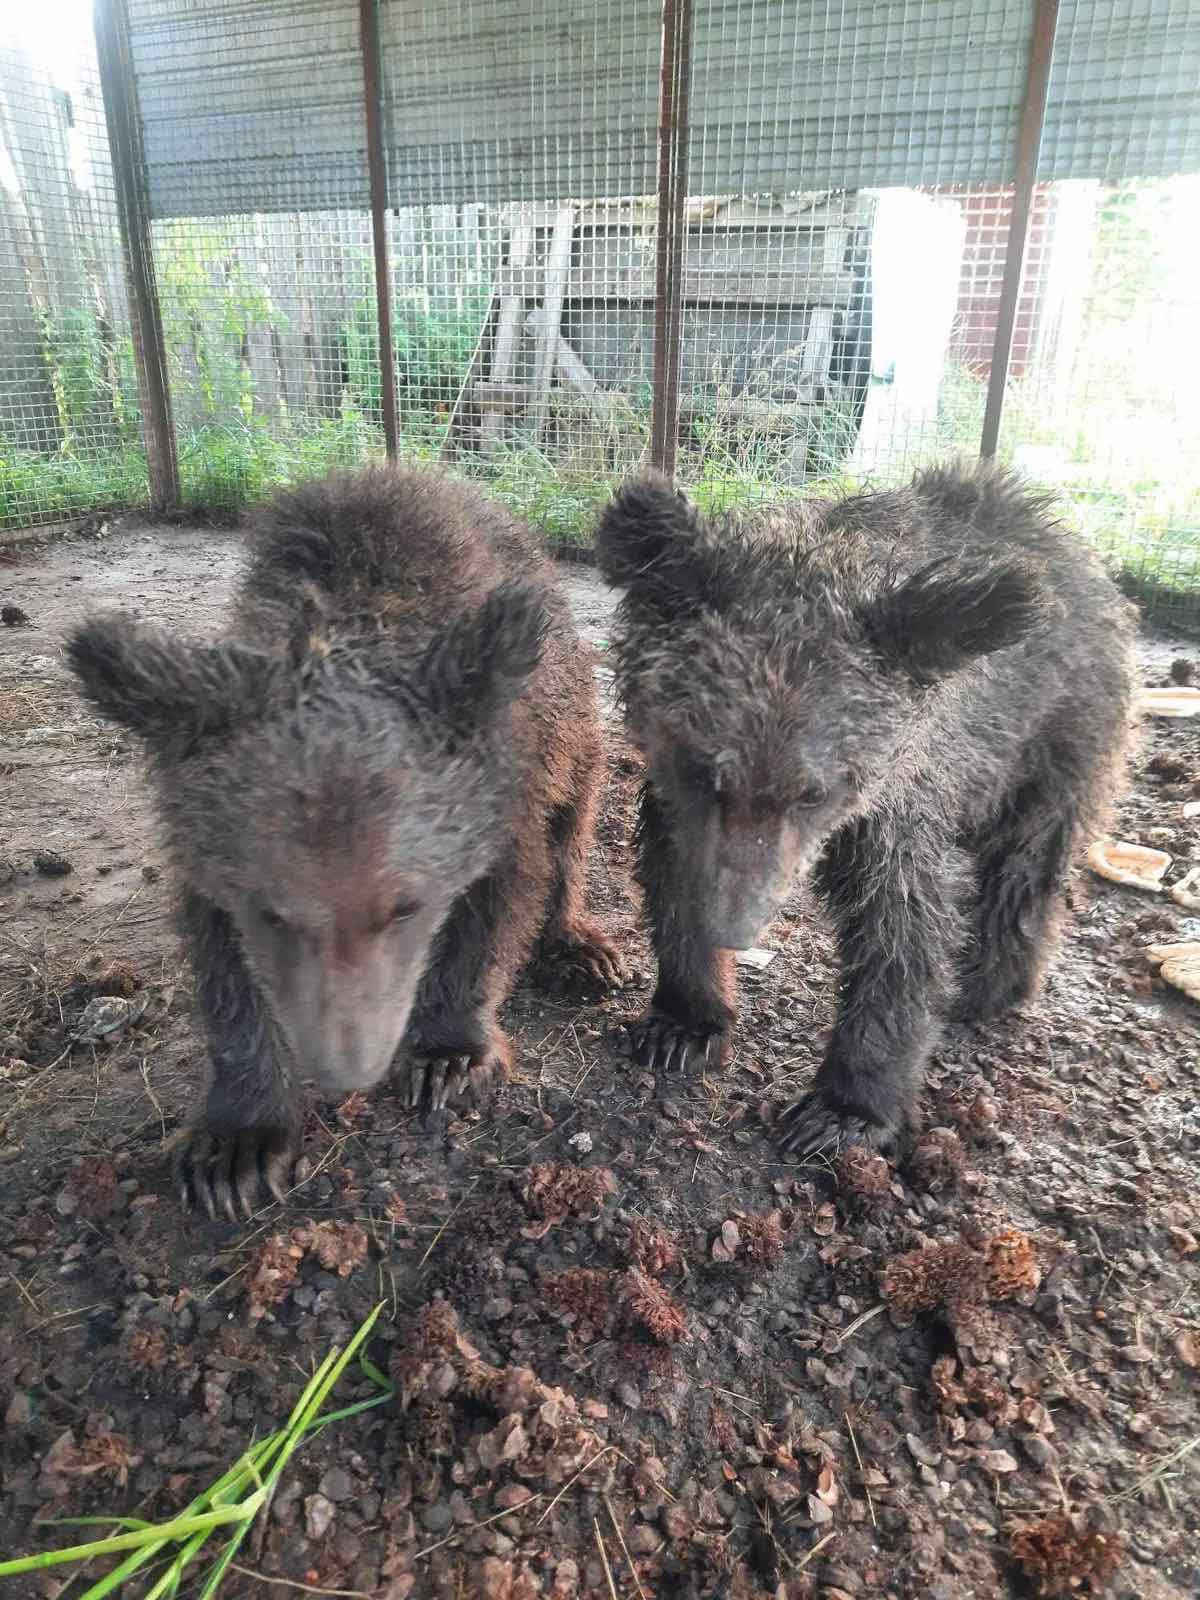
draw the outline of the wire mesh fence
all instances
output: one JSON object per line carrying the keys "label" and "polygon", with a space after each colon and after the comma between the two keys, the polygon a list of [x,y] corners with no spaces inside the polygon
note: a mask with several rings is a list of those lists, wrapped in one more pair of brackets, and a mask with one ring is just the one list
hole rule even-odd
{"label": "wire mesh fence", "polygon": [[[978,450],[1003,313],[1017,143],[1033,13],[1029,0],[898,0],[815,9],[775,0],[694,0],[686,127],[677,116],[670,143],[686,181],[678,244],[678,477],[709,507],[897,480],[925,461]],[[467,0],[413,7],[377,0],[386,247],[400,452],[478,476],[561,544],[585,546],[594,509],[617,477],[647,456],[656,400],[655,329],[664,294],[660,205],[662,17],[638,0]],[[359,0],[123,0],[145,156],[145,187],[184,506],[234,512],[279,481],[380,455],[386,446]],[[1062,1],[1007,378],[999,454],[1060,489],[1066,511],[1162,618],[1200,618],[1200,404],[1182,349],[1199,347],[1200,116],[1191,90],[1200,72],[1200,18],[1184,0]],[[0,523],[18,525],[146,498],[146,476],[120,249],[91,37],[76,25],[62,50],[0,55]],[[46,0],[76,18],[81,0]]]}
{"label": "wire mesh fence", "polygon": [[34,524],[146,501],[148,486],[124,270],[103,110],[90,34],[78,28],[50,58],[0,27],[0,527]]}

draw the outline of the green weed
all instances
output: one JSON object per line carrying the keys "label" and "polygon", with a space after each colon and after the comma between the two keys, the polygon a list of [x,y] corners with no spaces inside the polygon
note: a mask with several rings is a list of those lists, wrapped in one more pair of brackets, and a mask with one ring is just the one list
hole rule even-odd
{"label": "green weed", "polygon": [[[382,1308],[377,1306],[342,1351],[332,1350],[318,1366],[281,1430],[250,1446],[233,1466],[175,1517],[160,1525],[120,1516],[58,1519],[57,1526],[118,1526],[124,1532],[83,1544],[0,1562],[0,1578],[67,1564],[80,1566],[107,1556],[120,1555],[120,1563],[80,1595],[78,1600],[102,1600],[111,1594],[128,1593],[121,1586],[152,1561],[163,1567],[144,1594],[144,1600],[161,1600],[176,1595],[184,1578],[200,1577],[195,1567],[208,1558],[203,1549],[213,1534],[228,1535],[206,1571],[198,1600],[212,1600],[258,1514],[267,1506],[290,1459],[302,1442],[334,1422],[351,1417],[389,1401],[393,1392],[386,1378],[360,1353]],[[323,1410],[335,1386],[356,1354],[362,1375],[378,1393],[328,1413]]]}

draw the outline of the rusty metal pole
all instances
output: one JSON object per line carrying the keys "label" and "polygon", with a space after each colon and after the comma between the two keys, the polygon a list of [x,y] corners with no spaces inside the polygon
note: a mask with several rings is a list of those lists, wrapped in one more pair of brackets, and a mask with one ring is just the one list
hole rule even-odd
{"label": "rusty metal pole", "polygon": [[387,457],[394,461],[398,454],[399,438],[396,381],[391,315],[391,283],[387,236],[387,185],[383,127],[383,104],[380,39],[378,21],[378,0],[360,0],[360,45],[363,69],[368,170],[374,256],[380,367],[382,416]]}
{"label": "rusty metal pole", "polygon": [[664,0],[660,86],[658,228],[656,256],[655,321],[650,455],[652,463],[669,476],[674,474],[678,441],[678,393],[681,316],[680,303],[685,236],[684,217],[687,183],[687,152],[691,62],[692,0]]}
{"label": "rusty metal pole", "polygon": [[162,320],[153,259],[145,162],[125,0],[95,0],[94,21],[99,71],[130,297],[133,352],[141,400],[151,502],[156,510],[172,509],[180,503],[180,484]]}
{"label": "rusty metal pole", "polygon": [[997,450],[1019,302],[1033,204],[1058,15],[1058,0],[1036,0],[1023,106],[1019,130],[1012,206],[1005,250],[1005,260],[996,330],[994,337],[980,452],[982,458],[993,458]]}
{"label": "rusty metal pole", "polygon": [[672,311],[667,358],[667,394],[665,408],[666,430],[664,471],[674,477],[678,444],[679,398],[683,310],[681,289],[687,242],[686,207],[689,162],[691,53],[692,33],[692,0],[677,0],[678,8],[674,157],[673,161],[672,222],[673,247],[671,256],[668,286],[669,301]]}

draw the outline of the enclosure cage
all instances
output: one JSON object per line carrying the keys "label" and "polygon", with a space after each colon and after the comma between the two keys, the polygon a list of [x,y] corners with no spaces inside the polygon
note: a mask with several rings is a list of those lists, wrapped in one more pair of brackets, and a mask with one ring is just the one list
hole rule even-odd
{"label": "enclosure cage", "polygon": [[647,457],[668,468],[708,507],[901,480],[921,463],[963,452],[999,453],[1057,491],[1064,510],[1159,619],[1200,623],[1200,410],[1189,353],[1200,349],[1200,9],[1190,0],[852,0],[816,8],[785,0],[503,1],[415,5],[385,0],[111,0],[48,0],[0,32],[0,527],[23,528],[137,505],[231,514],[278,482],[384,454],[436,460],[481,479],[564,548],[586,548],[594,509],[623,471]]}

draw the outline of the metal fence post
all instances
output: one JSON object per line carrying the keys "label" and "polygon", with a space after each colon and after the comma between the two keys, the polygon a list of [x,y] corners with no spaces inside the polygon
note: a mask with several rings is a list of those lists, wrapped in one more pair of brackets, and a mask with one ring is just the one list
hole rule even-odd
{"label": "metal fence post", "polygon": [[391,314],[391,280],[387,232],[387,182],[383,127],[383,102],[380,41],[378,19],[378,0],[360,0],[360,39],[364,86],[366,134],[378,325],[382,418],[387,458],[397,459],[399,440],[396,381]]}
{"label": "metal fence post", "polygon": [[162,511],[179,505],[180,485],[162,319],[153,260],[150,226],[151,222],[136,84],[132,63],[125,0],[95,0],[94,14],[97,55],[120,226],[130,290],[134,358],[141,395],[151,501],[154,508]]}
{"label": "metal fence post", "polygon": [[669,476],[674,476],[678,443],[682,268],[686,242],[684,217],[687,187],[692,25],[692,0],[664,0],[662,41],[659,130],[659,173],[655,289],[655,319],[650,456],[653,464]]}
{"label": "metal fence post", "polygon": [[996,328],[991,355],[989,379],[980,449],[981,458],[993,458],[997,449],[1020,294],[1037,173],[1058,14],[1058,0],[1036,0],[1017,150],[1013,199],[1005,250],[1004,267]]}

